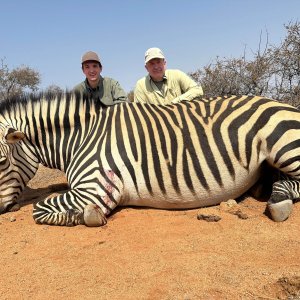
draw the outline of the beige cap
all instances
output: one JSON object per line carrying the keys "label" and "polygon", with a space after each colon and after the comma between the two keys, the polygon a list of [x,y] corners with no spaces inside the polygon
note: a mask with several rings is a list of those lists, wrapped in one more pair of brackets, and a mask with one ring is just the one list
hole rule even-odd
{"label": "beige cap", "polygon": [[151,60],[151,59],[158,58],[165,59],[165,57],[162,51],[158,48],[149,48],[145,53],[145,64]]}
{"label": "beige cap", "polygon": [[83,63],[87,61],[96,61],[100,63],[101,63],[99,58],[97,54],[98,53],[96,53],[92,51],[89,51],[84,54],[83,55],[81,61],[81,63]]}

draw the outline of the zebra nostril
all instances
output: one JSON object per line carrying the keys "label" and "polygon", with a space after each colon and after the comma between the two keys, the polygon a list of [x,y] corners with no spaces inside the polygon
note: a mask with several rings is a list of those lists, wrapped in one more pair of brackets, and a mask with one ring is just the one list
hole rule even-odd
{"label": "zebra nostril", "polygon": [[6,207],[6,211],[12,212],[20,210],[20,206],[19,203],[15,202],[12,202],[11,204]]}
{"label": "zebra nostril", "polygon": [[0,214],[2,214],[6,212],[6,208],[4,204],[2,203],[0,203]]}
{"label": "zebra nostril", "polygon": [[7,204],[8,203],[0,203],[0,214],[2,214],[6,212],[10,212],[19,210],[20,209],[20,205],[15,201],[13,201]]}

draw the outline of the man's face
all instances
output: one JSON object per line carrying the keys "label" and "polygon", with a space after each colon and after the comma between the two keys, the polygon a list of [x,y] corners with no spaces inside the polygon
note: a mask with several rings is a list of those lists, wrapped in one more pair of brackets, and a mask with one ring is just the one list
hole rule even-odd
{"label": "man's face", "polygon": [[90,83],[91,82],[96,82],[99,80],[99,76],[102,70],[102,66],[101,68],[99,64],[100,63],[91,61],[92,62],[85,62],[82,64],[82,68],[83,72]]}
{"label": "man's face", "polygon": [[151,77],[154,81],[159,81],[163,80],[163,77],[165,73],[166,65],[166,61],[163,59],[159,58],[155,58],[146,63],[145,67]]}

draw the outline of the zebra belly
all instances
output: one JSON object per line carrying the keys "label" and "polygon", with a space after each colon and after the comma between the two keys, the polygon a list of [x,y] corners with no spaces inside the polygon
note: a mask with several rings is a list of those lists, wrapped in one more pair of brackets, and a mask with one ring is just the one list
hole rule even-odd
{"label": "zebra belly", "polygon": [[165,193],[164,193],[158,188],[152,191],[152,195],[144,186],[137,192],[132,186],[129,190],[125,188],[120,206],[124,206],[128,205],[135,206],[144,206],[165,209],[181,209],[196,208],[215,205],[227,200],[236,198],[240,196],[252,187],[259,178],[258,172],[250,174],[244,172],[236,176],[236,180],[225,180],[222,186],[215,184],[211,184],[209,190],[208,190],[201,186],[195,187],[194,192],[185,185],[180,185],[180,193],[176,192],[172,185],[168,186]]}

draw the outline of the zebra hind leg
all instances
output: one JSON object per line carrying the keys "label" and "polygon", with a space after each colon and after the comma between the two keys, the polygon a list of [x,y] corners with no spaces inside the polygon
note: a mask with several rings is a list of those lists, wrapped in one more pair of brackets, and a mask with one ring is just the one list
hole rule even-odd
{"label": "zebra hind leg", "polygon": [[300,181],[294,180],[279,180],[273,184],[272,193],[270,198],[268,202],[268,208],[272,217],[275,222],[281,222],[287,219],[290,215],[292,211],[293,204],[293,200],[300,198]]}

